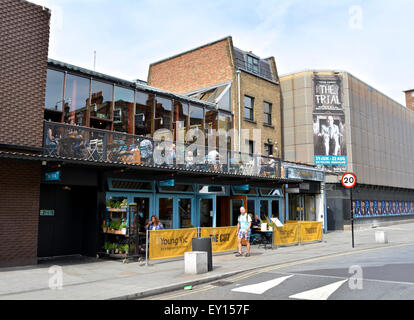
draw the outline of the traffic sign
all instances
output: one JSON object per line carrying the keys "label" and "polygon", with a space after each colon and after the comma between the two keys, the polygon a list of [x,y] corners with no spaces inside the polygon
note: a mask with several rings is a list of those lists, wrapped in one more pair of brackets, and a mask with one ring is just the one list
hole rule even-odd
{"label": "traffic sign", "polygon": [[357,180],[356,176],[352,173],[346,173],[342,176],[341,181],[342,185],[346,188],[350,189],[354,187],[356,184]]}

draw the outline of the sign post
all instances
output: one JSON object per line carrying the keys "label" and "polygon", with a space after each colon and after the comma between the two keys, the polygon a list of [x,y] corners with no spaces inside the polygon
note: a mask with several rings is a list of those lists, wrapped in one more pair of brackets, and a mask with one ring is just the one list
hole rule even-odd
{"label": "sign post", "polygon": [[341,181],[342,184],[345,188],[350,189],[351,214],[351,219],[352,239],[352,246],[354,249],[354,221],[353,204],[352,191],[353,187],[355,187],[357,180],[356,176],[352,173],[346,173],[342,176]]}

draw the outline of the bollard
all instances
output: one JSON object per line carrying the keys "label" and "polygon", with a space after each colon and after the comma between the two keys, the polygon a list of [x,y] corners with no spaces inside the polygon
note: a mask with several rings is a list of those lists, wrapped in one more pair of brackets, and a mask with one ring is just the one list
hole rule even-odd
{"label": "bollard", "polygon": [[208,271],[212,271],[213,270],[212,257],[212,249],[211,238],[209,237],[200,237],[198,238],[193,238],[192,241],[192,250],[195,251],[202,251],[207,252],[208,270]]}
{"label": "bollard", "polygon": [[375,237],[376,243],[380,244],[384,244],[388,243],[387,233],[384,231],[376,231],[375,233]]}

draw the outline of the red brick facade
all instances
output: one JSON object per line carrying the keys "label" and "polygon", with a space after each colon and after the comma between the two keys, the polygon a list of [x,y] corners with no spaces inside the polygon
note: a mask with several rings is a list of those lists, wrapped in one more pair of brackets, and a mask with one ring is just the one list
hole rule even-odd
{"label": "red brick facade", "polygon": [[23,0],[0,0],[0,9],[1,30],[0,35],[0,59],[1,63],[0,82],[0,144],[17,145],[33,147],[42,147],[43,109],[45,94],[47,61],[48,55],[50,11],[49,10]]}
{"label": "red brick facade", "polygon": [[150,65],[148,80],[148,85],[176,93],[185,93],[190,91],[233,80],[234,75],[233,72],[232,45],[230,37],[218,41],[179,55]]}
{"label": "red brick facade", "polygon": [[39,212],[40,184],[40,162],[26,162],[2,160],[0,162],[0,263],[0,267],[37,264],[37,258],[38,230]]}
{"label": "red brick facade", "polygon": [[414,97],[413,92],[414,94],[414,89],[405,92],[406,98],[406,107],[414,111]]}

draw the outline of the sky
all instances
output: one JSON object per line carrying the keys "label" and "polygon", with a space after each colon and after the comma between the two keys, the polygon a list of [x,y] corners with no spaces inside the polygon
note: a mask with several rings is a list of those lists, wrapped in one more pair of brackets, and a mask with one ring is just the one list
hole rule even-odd
{"label": "sky", "polygon": [[48,7],[52,12],[49,53],[49,58],[94,70],[94,51],[96,51],[96,71],[128,80],[139,79],[147,81],[149,64],[228,36],[232,36],[234,45],[242,50],[251,51],[262,58],[275,57],[279,75],[310,69],[331,69],[348,71],[361,80],[405,106],[404,90],[414,88],[414,18],[414,0],[311,0],[166,0],[29,0],[35,3]]}

